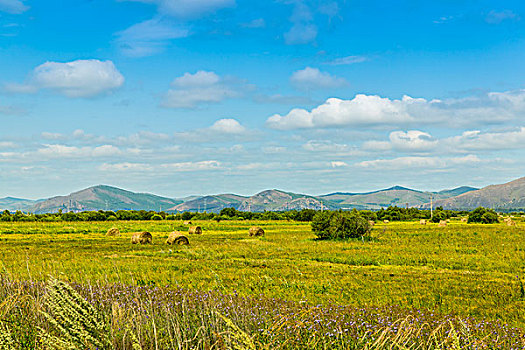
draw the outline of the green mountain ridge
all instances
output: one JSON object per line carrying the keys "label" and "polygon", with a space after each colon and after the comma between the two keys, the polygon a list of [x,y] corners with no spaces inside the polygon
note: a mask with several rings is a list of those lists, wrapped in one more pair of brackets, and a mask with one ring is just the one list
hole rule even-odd
{"label": "green mountain ridge", "polygon": [[58,196],[44,200],[35,201],[9,197],[0,199],[0,210],[21,210],[36,213],[50,213],[59,211],[126,210],[147,210],[173,212],[195,211],[219,212],[225,208],[232,207],[241,211],[279,211],[309,209],[328,209],[333,210],[363,209],[376,210],[390,206],[411,207],[426,209],[430,208],[430,197],[433,199],[434,207],[441,206],[451,209],[472,209],[479,206],[491,207],[498,209],[525,208],[525,177],[506,184],[489,186],[479,190],[474,188],[465,186],[437,192],[427,192],[396,186],[381,190],[363,193],[336,192],[325,195],[315,196],[284,191],[275,189],[262,191],[252,196],[245,196],[233,194],[222,194],[202,196],[189,196],[182,199],[169,198],[147,193],[137,193],[106,185],[93,186],[64,196]]}

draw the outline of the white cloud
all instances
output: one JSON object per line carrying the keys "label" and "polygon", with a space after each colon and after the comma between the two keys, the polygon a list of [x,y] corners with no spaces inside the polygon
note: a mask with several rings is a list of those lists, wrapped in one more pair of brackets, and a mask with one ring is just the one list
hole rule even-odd
{"label": "white cloud", "polygon": [[194,108],[204,104],[221,102],[226,99],[238,96],[238,93],[235,91],[219,77],[213,72],[199,71],[194,74],[186,73],[182,76],[174,80],[172,84],[174,88],[169,90],[164,97],[161,106],[168,108]]}
{"label": "white cloud", "polygon": [[360,63],[368,61],[368,58],[364,56],[348,56],[344,57],[341,57],[325,63],[325,64],[330,65],[338,66],[339,65],[348,65]]}
{"label": "white cloud", "polygon": [[331,163],[331,167],[334,168],[344,167],[348,166],[348,164],[342,161],[332,161]]}
{"label": "white cloud", "polygon": [[411,130],[406,132],[400,131],[390,132],[389,141],[368,141],[362,144],[362,150],[383,152],[392,151],[399,151],[407,153],[440,153],[444,154],[465,153],[476,151],[496,151],[516,149],[523,149],[525,146],[525,126],[515,130],[502,132],[487,132],[483,133],[476,130],[463,132],[461,135],[448,137],[440,139],[433,138],[429,133],[416,130]]}
{"label": "white cloud", "polygon": [[276,154],[285,152],[287,149],[286,147],[282,146],[264,146],[266,147],[262,147],[262,149],[263,153],[270,154]]}
{"label": "white cloud", "polygon": [[209,87],[207,86],[218,84],[220,80],[220,78],[217,74],[213,72],[203,71],[199,71],[194,74],[186,73],[182,76],[177,78],[172,82],[172,86],[177,87],[184,88],[188,88]]}
{"label": "white cloud", "polygon": [[322,127],[326,127],[348,125],[370,125],[387,123],[388,124],[405,123],[413,119],[406,110],[405,105],[415,100],[405,97],[401,100],[391,100],[377,96],[357,95],[353,100],[344,100],[336,98],[330,98],[323,104],[315,108],[310,112],[303,109],[294,109],[284,116],[278,115],[271,116],[267,121],[267,125],[272,128],[285,130],[290,129]]}
{"label": "white cloud", "polygon": [[313,17],[310,8],[302,1],[294,1],[294,9],[290,21],[292,22],[292,26],[289,31],[284,34],[284,38],[287,45],[299,45],[311,43],[316,39],[318,32],[317,26],[313,22]]}
{"label": "white cloud", "polygon": [[16,146],[17,145],[13,142],[9,141],[0,141],[0,148],[4,148],[2,149],[9,148],[15,148]]}
{"label": "white cloud", "polygon": [[38,155],[51,158],[80,158],[103,157],[108,157],[122,154],[122,152],[116,147],[112,145],[103,145],[96,147],[80,147],[57,144],[52,144],[48,145],[44,145],[44,148],[39,149],[37,152]]}
{"label": "white cloud", "polygon": [[525,112],[525,90],[502,92],[493,92],[481,97],[443,100],[429,100],[405,96],[400,100],[385,98],[374,95],[357,94],[353,100],[344,100],[336,98],[330,98],[323,104],[310,111],[303,109],[294,109],[284,116],[276,114],[268,118],[267,125],[272,128],[285,130],[291,129],[365,125],[378,126],[433,124],[444,124],[448,127],[458,127],[471,126],[476,123],[487,124],[496,124],[506,121],[520,118]]}
{"label": "white cloud", "polygon": [[184,28],[177,27],[167,20],[159,18],[154,18],[134,25],[121,32],[116,33],[117,37],[116,43],[123,53],[129,56],[136,57],[141,57],[153,55],[164,51],[169,44],[171,40],[189,36],[189,31]]}
{"label": "white cloud", "polygon": [[136,163],[124,162],[122,163],[117,163],[113,164],[105,163],[99,166],[99,170],[103,171],[116,172],[141,171],[140,172],[152,171],[155,169],[151,165],[142,163]]}
{"label": "white cloud", "polygon": [[482,133],[479,131],[467,131],[462,134],[463,135],[447,138],[440,142],[451,151],[479,151],[484,150],[491,151],[513,149],[523,149],[525,146],[525,127],[522,127],[517,130],[502,132],[496,132]]}
{"label": "white cloud", "polygon": [[297,88],[306,90],[315,89],[334,88],[343,86],[348,84],[345,79],[336,77],[329,74],[330,73],[322,72],[316,68],[306,67],[305,69],[296,71],[292,75],[290,79],[291,83]]}
{"label": "white cloud", "polygon": [[219,132],[229,134],[240,134],[246,131],[246,130],[237,120],[233,119],[221,119],[217,121],[209,128],[213,132]]}
{"label": "white cloud", "polygon": [[334,143],[330,141],[323,141],[311,140],[302,146],[302,148],[308,151],[315,152],[328,152],[332,153],[343,152],[348,151],[348,145],[344,144],[340,144]]}
{"label": "white cloud", "polygon": [[0,11],[1,11],[13,14],[19,14],[24,12],[28,10],[30,8],[21,1],[19,0],[0,0]]}
{"label": "white cloud", "polygon": [[476,155],[468,155],[468,156],[456,158],[421,157],[411,156],[413,157],[400,157],[392,159],[382,159],[363,161],[356,164],[357,167],[363,168],[383,170],[402,170],[432,168],[444,168],[449,166],[464,165],[482,162]]}
{"label": "white cloud", "polygon": [[498,24],[506,20],[510,20],[519,21],[521,18],[518,14],[510,10],[497,11],[493,10],[488,13],[485,19],[487,23],[492,24]]}
{"label": "white cloud", "polygon": [[235,6],[235,0],[128,0],[131,1],[136,1],[145,3],[149,3],[157,5],[160,13],[171,16],[184,19],[185,18],[194,18],[214,12],[222,8],[232,7]]}
{"label": "white cloud", "polygon": [[11,92],[22,93],[28,93],[35,92],[41,89],[47,89],[55,91],[68,97],[91,97],[105,93],[123,86],[124,78],[121,73],[117,70],[112,61],[101,61],[93,59],[91,60],[79,60],[65,63],[53,62],[47,62],[35,68],[28,83],[24,84],[10,84],[6,85],[6,89]]}
{"label": "white cloud", "polygon": [[163,164],[160,166],[162,169],[166,169],[172,171],[193,171],[212,170],[221,168],[221,162],[214,160],[208,160],[210,161],[187,162]]}
{"label": "white cloud", "polygon": [[307,44],[314,41],[316,39],[318,32],[317,26],[313,24],[308,24],[298,23],[294,24],[290,30],[284,34],[286,44],[291,45],[296,45]]}
{"label": "white cloud", "polygon": [[411,130],[406,132],[399,131],[395,131],[390,134],[390,141],[394,149],[402,151],[407,151],[420,152],[429,151],[435,149],[438,143],[438,141],[432,138],[430,134],[420,131],[416,130]]}

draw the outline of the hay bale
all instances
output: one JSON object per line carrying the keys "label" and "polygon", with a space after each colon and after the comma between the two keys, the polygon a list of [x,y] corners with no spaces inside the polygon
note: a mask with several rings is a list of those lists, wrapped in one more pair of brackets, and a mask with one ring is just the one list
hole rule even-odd
{"label": "hay bale", "polygon": [[468,222],[468,218],[464,217],[465,218],[461,218],[461,222],[463,223],[467,223]]}
{"label": "hay bale", "polygon": [[179,231],[175,231],[170,233],[166,241],[166,244],[171,245],[189,245],[189,239],[180,232]]}
{"label": "hay bale", "polygon": [[188,231],[190,235],[191,234],[202,234],[202,232],[203,232],[201,227],[199,226],[191,226]]}
{"label": "hay bale", "polygon": [[447,221],[443,220],[440,220],[439,225],[439,227],[446,227],[447,225]]}
{"label": "hay bale", "polygon": [[183,224],[186,225],[190,225],[193,223],[190,221],[184,221]]}
{"label": "hay bale", "polygon": [[427,223],[425,219],[420,219],[420,225],[426,225],[426,223]]}
{"label": "hay bale", "polygon": [[265,231],[260,227],[254,226],[249,229],[249,236],[263,236],[265,233]]}
{"label": "hay bale", "polygon": [[516,223],[514,221],[510,220],[509,220],[506,222],[507,226],[516,226]]}
{"label": "hay bale", "polygon": [[446,222],[449,223],[452,221],[449,219],[447,219]]}
{"label": "hay bale", "polygon": [[372,227],[376,224],[375,223],[373,220],[369,220],[368,222],[371,228]]}
{"label": "hay bale", "polygon": [[152,237],[151,233],[145,231],[143,232],[138,232],[134,233],[131,239],[131,243],[134,244],[151,244],[152,242]]}
{"label": "hay bale", "polygon": [[383,223],[389,223],[389,220],[383,220]]}
{"label": "hay bale", "polygon": [[118,228],[114,227],[111,228],[107,231],[106,236],[120,236],[120,232]]}

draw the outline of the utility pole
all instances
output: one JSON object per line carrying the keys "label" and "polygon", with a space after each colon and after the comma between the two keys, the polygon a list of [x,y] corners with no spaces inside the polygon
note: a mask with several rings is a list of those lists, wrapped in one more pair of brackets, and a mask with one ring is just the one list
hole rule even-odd
{"label": "utility pole", "polygon": [[433,217],[433,196],[434,195],[430,194],[430,202],[431,216],[431,220]]}

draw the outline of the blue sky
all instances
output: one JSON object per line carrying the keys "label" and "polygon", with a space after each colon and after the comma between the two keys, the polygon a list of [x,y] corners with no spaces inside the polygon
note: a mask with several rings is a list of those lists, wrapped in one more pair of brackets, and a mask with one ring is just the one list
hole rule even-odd
{"label": "blue sky", "polygon": [[136,191],[151,192],[173,197],[228,192],[250,195],[269,187],[315,195],[335,191],[369,191],[397,184],[419,189],[436,190],[464,185],[483,186],[525,176],[525,5],[522,1],[418,0],[393,1],[275,0],[260,1],[232,0],[84,0],[58,1],[0,0],[0,196],[35,198],[67,193],[97,184],[109,184]]}

